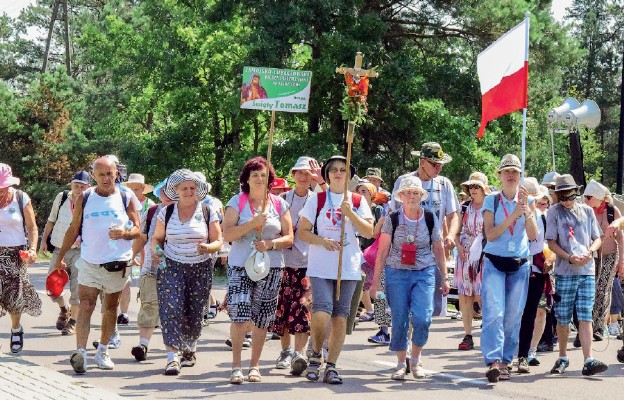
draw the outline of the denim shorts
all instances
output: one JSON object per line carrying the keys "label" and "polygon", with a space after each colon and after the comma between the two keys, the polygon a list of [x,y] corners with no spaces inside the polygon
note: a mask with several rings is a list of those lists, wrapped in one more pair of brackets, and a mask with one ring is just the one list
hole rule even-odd
{"label": "denim shorts", "polygon": [[340,300],[336,301],[335,296],[337,280],[321,278],[310,277],[312,293],[312,308],[313,312],[324,312],[334,317],[340,317],[347,318],[350,313],[351,303],[354,292],[359,281],[341,280]]}
{"label": "denim shorts", "polygon": [[559,325],[566,325],[572,322],[573,314],[573,310],[575,305],[579,321],[592,321],[592,314],[595,296],[595,279],[594,275],[556,275],[555,280],[555,302],[554,306],[556,319]]}

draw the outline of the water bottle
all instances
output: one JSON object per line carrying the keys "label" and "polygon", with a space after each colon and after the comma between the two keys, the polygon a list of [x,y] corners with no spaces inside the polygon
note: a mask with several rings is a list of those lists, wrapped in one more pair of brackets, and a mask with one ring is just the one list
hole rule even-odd
{"label": "water bottle", "polygon": [[580,257],[584,257],[588,254],[588,249],[577,241],[574,235],[574,231],[572,227],[570,227],[569,230],[568,237],[571,248],[571,251],[574,256]]}
{"label": "water bottle", "polygon": [[161,245],[156,245],[155,250],[155,254],[159,257],[160,261],[159,266],[158,264],[158,269],[165,269],[166,267],[166,262],[164,252],[160,246]]}
{"label": "water bottle", "polygon": [[386,298],[385,292],[383,291],[376,291],[376,298],[379,300],[385,300]]}
{"label": "water bottle", "polygon": [[[118,250],[118,246],[117,241],[113,239],[109,239],[109,247],[111,247],[114,251]],[[120,224],[115,223],[111,223],[109,230],[112,230],[120,228]]]}

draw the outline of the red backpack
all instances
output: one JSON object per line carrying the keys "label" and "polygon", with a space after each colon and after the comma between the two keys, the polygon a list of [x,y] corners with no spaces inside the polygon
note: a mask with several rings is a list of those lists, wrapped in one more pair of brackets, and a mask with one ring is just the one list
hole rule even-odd
{"label": "red backpack", "polygon": [[[324,191],[317,194],[317,205],[316,216],[315,216],[313,232],[317,235],[317,220],[320,213],[326,202],[327,193],[328,192]],[[359,193],[352,193],[352,197],[353,205],[355,210],[359,209],[361,203],[362,197]]]}

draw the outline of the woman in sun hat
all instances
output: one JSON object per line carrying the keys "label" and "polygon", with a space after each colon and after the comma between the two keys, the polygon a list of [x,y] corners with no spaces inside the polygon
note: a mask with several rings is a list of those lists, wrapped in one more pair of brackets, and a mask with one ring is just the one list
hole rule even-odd
{"label": "woman in sun hat", "polygon": [[[351,302],[357,283],[361,281],[361,271],[362,255],[355,232],[357,230],[363,237],[371,237],[373,233],[373,218],[367,202],[358,195],[344,190],[345,182],[355,175],[355,167],[346,163],[346,158],[342,156],[333,156],[326,161],[321,170],[321,175],[329,185],[328,190],[310,197],[300,213],[301,224],[298,230],[299,239],[310,243],[308,257],[308,277],[310,278],[313,298],[312,331],[312,350],[306,375],[307,380],[315,381],[320,378],[320,367],[323,362],[322,347],[327,329],[331,321],[329,351],[323,381],[330,384],[342,384],[342,379],[336,369],[336,363],[345,340],[347,319],[350,313]],[[336,301],[337,271],[341,229],[346,216],[345,233],[342,262],[342,273],[339,300]]]}
{"label": "woman in sun hat", "polygon": [[391,213],[385,220],[381,232],[371,292],[376,294],[382,270],[385,269],[385,293],[391,310],[393,334],[390,343],[390,350],[396,352],[397,367],[390,377],[394,380],[404,380],[407,372],[406,362],[408,341],[408,331],[410,324],[414,327],[411,339],[411,369],[415,378],[422,378],[426,377],[421,360],[421,354],[424,346],[427,342],[434,308],[435,270],[439,270],[443,278],[441,292],[446,296],[449,291],[449,286],[440,224],[433,214],[421,206],[421,202],[426,201],[429,193],[423,189],[421,180],[414,176],[408,176],[402,180],[392,197],[401,201],[402,205],[400,209]]}
{"label": "woman in sun hat", "polygon": [[[604,237],[599,251],[595,259],[596,265],[596,292],[593,311],[593,330],[595,339],[600,338],[604,335],[605,324],[609,311],[614,280],[616,273],[624,274],[624,236],[619,229],[614,237]],[[621,216],[619,209],[613,205],[613,198],[608,188],[592,179],[585,189],[583,195],[585,204],[591,207],[603,232],[607,229],[610,224]]]}
{"label": "woman in sun hat", "polygon": [[472,327],[474,311],[473,302],[481,303],[481,290],[483,263],[482,251],[483,231],[483,218],[482,209],[484,198],[491,193],[486,175],[480,172],[473,172],[466,181],[460,185],[463,191],[471,197],[461,204],[461,229],[455,240],[458,255],[454,272],[454,286],[458,289],[459,307],[461,312],[465,336],[457,348],[461,350],[470,350],[474,348],[474,343],[472,335]]}
{"label": "woman in sun hat", "polygon": [[38,256],[36,252],[38,233],[33,207],[27,194],[12,187],[20,184],[20,179],[13,176],[11,166],[0,162],[0,227],[0,289],[0,317],[8,313],[11,317],[10,349],[12,353],[19,353],[23,347],[23,329],[20,323],[22,312],[36,317],[41,314],[41,301],[29,279],[27,265],[33,264]]}
{"label": "woman in sun hat", "polygon": [[522,167],[518,157],[508,153],[501,160],[497,171],[501,182],[502,192],[487,195],[483,205],[483,220],[487,242],[484,249],[484,263],[482,275],[482,323],[481,348],[485,363],[489,368],[486,375],[490,383],[496,383],[499,379],[508,380],[510,376],[508,368],[518,348],[520,322],[526,300],[529,275],[529,241],[536,239],[538,233],[534,213],[529,206],[529,198],[527,189],[520,185]]}
{"label": "woman in sun hat", "polygon": [[[248,382],[262,382],[259,365],[267,331],[275,317],[281,278],[284,266],[283,249],[293,246],[293,231],[289,205],[283,198],[265,192],[276,176],[272,164],[267,169],[267,160],[262,157],[255,157],[246,162],[239,177],[241,192],[230,199],[226,205],[223,227],[224,240],[233,243],[229,254],[227,308],[231,320],[230,333],[232,345],[232,371],[230,377],[230,384],[239,384],[243,383],[242,363],[241,359],[243,344],[248,327],[252,324],[252,351],[248,373]],[[259,254],[268,256],[270,268],[263,270],[261,274],[252,259],[251,268],[245,268],[250,264],[248,259],[254,250]],[[257,238],[260,231],[260,239]]]}
{"label": "woman in sun hat", "polygon": [[[157,272],[157,284],[159,311],[162,327],[163,340],[167,350],[167,364],[165,368],[165,375],[179,375],[181,366],[193,366],[197,360],[195,355],[198,338],[201,334],[203,313],[203,309],[207,305],[212,284],[213,268],[213,259],[211,255],[219,250],[222,244],[221,228],[215,211],[206,207],[202,202],[207,193],[207,186],[194,172],[182,168],[170,175],[163,190],[169,199],[177,202],[161,209],[157,217],[156,228],[151,241],[151,252],[152,262],[160,266]],[[156,246],[164,251],[165,264],[163,264]],[[178,352],[182,352],[182,360],[178,356]]]}

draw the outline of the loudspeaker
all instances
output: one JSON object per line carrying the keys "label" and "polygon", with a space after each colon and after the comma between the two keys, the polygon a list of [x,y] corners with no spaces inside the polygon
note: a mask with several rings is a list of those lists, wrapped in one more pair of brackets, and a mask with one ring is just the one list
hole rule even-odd
{"label": "loudspeaker", "polygon": [[563,115],[569,111],[581,107],[581,105],[576,99],[572,98],[567,98],[561,106],[551,109],[548,115],[548,118],[551,124],[554,124],[559,122],[563,122]]}
{"label": "loudspeaker", "polygon": [[570,110],[563,115],[564,123],[569,126],[584,126],[590,129],[596,128],[599,124],[601,119],[601,112],[597,103],[592,100],[585,100],[580,107]]}

